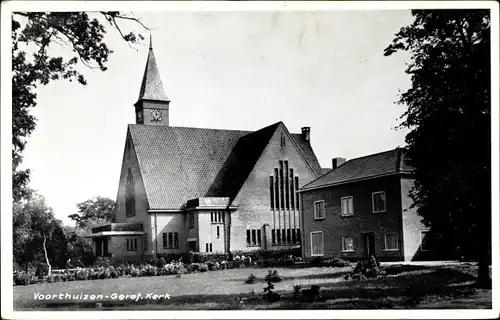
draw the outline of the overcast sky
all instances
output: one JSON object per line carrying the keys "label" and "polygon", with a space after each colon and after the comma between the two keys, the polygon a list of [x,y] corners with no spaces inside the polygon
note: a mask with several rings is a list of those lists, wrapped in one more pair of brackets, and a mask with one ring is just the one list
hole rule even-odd
{"label": "overcast sky", "polygon": [[[410,79],[404,72],[408,56],[402,53],[389,57],[383,57],[383,50],[401,27],[412,22],[410,11],[350,11],[283,12],[205,12],[135,13],[145,25],[153,28],[153,46],[167,96],[171,99],[170,110],[170,125],[209,128],[255,130],[282,120],[291,132],[298,133],[302,126],[311,126],[311,143],[322,167],[331,167],[331,158],[340,156],[349,159],[402,146],[406,132],[393,130],[406,107],[395,104],[400,90],[408,88]],[[59,219],[69,224],[68,215],[76,212],[76,204],[98,195],[116,199],[127,126],[135,121],[133,105],[137,100],[148,51],[148,40],[132,49],[122,41],[114,29],[105,37],[114,52],[110,57],[107,72],[82,69],[88,78],[88,85],[59,81],[38,89],[38,105],[32,112],[38,119],[36,130],[28,140],[24,166],[32,169],[31,186],[43,194]],[[139,25],[123,24],[124,29],[140,29]]]}

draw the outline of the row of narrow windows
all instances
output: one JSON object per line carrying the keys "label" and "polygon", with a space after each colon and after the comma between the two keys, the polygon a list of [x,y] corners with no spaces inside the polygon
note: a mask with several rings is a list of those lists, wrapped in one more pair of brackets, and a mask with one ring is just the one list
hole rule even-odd
{"label": "row of narrow windows", "polygon": [[178,249],[179,247],[179,233],[177,232],[169,232],[167,233],[163,233],[163,247],[166,249]]}
{"label": "row of narrow windows", "polygon": [[211,223],[224,223],[225,221],[225,216],[223,211],[214,211],[216,212],[211,212]]}
{"label": "row of narrow windows", "polygon": [[297,192],[299,189],[299,177],[294,175],[294,170],[290,168],[287,160],[279,160],[279,168],[274,168],[274,175],[269,177],[270,204],[271,210],[299,209],[299,199]]}
{"label": "row of narrow windows", "polygon": [[272,243],[274,245],[285,245],[300,244],[300,229],[272,229],[271,231]]}
{"label": "row of narrow windows", "polygon": [[247,229],[246,232],[247,246],[261,246],[262,242],[262,230],[260,229]]}

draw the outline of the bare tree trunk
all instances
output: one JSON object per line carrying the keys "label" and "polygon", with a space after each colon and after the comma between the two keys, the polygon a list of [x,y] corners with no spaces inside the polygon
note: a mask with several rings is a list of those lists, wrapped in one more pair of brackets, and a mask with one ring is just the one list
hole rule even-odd
{"label": "bare tree trunk", "polygon": [[45,235],[44,236],[43,246],[46,262],[48,266],[48,276],[51,276],[51,265],[48,258],[46,246],[46,241],[47,239]]}

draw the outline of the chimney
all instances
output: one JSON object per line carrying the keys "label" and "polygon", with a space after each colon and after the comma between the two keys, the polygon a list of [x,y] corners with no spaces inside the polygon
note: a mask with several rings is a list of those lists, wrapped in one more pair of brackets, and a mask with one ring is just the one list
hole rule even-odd
{"label": "chimney", "polygon": [[302,132],[302,137],[310,143],[310,127],[303,127],[301,128]]}
{"label": "chimney", "polygon": [[345,158],[337,157],[338,158],[333,158],[332,161],[332,169],[336,169],[337,168],[341,165],[346,162],[346,159]]}

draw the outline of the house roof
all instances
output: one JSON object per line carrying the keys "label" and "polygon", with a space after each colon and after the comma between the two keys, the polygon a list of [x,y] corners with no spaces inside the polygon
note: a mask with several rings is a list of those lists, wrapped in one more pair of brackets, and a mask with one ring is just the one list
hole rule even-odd
{"label": "house roof", "polygon": [[[281,122],[279,122],[254,132],[248,131],[180,127],[139,125],[135,124],[129,125],[129,131],[139,164],[140,170],[149,202],[150,209],[182,209],[188,200],[200,197],[228,197],[232,200],[237,194]],[[317,177],[322,174],[321,168],[308,142],[299,134],[291,134],[292,138]]]}
{"label": "house roof", "polygon": [[399,148],[379,153],[365,156],[353,159],[346,162],[335,169],[327,172],[318,178],[303,186],[300,190],[306,190],[324,187],[332,185],[341,184],[368,178],[372,178],[393,173],[409,173],[414,170],[407,162],[406,154],[404,149]]}
{"label": "house roof", "polygon": [[143,77],[139,95],[138,101],[143,100],[170,101],[166,95],[163,87],[160,74],[155,58],[153,50],[152,45],[150,44],[148,56]]}

